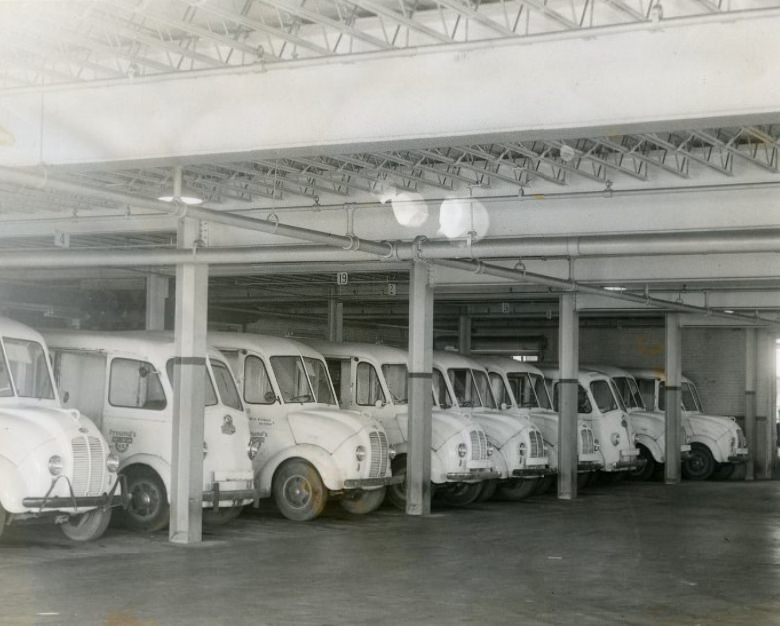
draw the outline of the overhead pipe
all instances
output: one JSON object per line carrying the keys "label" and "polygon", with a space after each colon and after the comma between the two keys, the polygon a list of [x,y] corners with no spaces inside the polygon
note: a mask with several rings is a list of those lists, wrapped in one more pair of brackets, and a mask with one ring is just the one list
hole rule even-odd
{"label": "overhead pipe", "polygon": [[[49,188],[79,195],[90,195],[122,204],[132,204],[182,217],[186,216],[262,232],[304,240],[353,252],[359,251],[391,260],[403,259],[407,254],[409,259],[428,260],[433,264],[468,271],[482,272],[498,277],[543,285],[558,289],[580,291],[620,300],[643,303],[660,308],[715,316],[776,325],[780,324],[775,320],[738,314],[725,314],[705,308],[622,292],[613,291],[534,273],[501,267],[474,260],[434,259],[424,255],[425,238],[418,238],[413,242],[380,242],[360,239],[352,235],[342,236],[306,228],[284,225],[277,222],[217,211],[207,208],[166,203],[158,200],[140,199],[128,194],[105,190],[51,178],[45,175],[37,175],[0,166],[0,181],[39,188]],[[212,255],[212,263],[232,263],[261,262],[255,248],[253,260],[235,261],[242,254],[234,252],[222,257],[217,252]],[[119,263],[123,255],[117,255],[117,261],[111,261],[116,253],[104,253],[92,255],[83,265]],[[150,252],[142,251],[143,260],[136,258],[133,265],[152,265]],[[210,249],[202,249],[199,254],[193,254],[194,250],[183,250],[189,262],[200,255],[202,259]],[[28,258],[29,264],[15,267],[44,267],[35,263],[34,258]],[[473,242],[470,241],[470,256],[474,258]],[[183,262],[184,258],[178,257],[170,263]],[[165,255],[177,252],[171,250],[165,253],[153,253]],[[516,250],[506,256],[519,256]],[[0,256],[15,257],[17,253]]]}

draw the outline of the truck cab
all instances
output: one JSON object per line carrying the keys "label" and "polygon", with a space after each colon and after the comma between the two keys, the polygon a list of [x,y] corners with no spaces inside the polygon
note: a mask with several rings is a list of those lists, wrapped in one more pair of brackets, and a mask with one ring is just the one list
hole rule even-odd
{"label": "truck cab", "polygon": [[50,516],[58,523],[65,536],[76,541],[95,540],[103,534],[111,518],[111,507],[120,503],[120,490],[118,478],[119,459],[110,452],[109,445],[94,423],[79,411],[62,407],[53,379],[47,347],[41,334],[26,326],[6,318],[0,318],[0,471],[0,536],[7,525],[39,516]]}
{"label": "truck cab", "polygon": [[[601,453],[603,465],[600,471],[618,478],[623,477],[626,473],[643,465],[635,441],[634,433],[629,420],[627,412],[614,384],[608,376],[600,372],[580,369],[578,379],[577,409],[579,418],[585,420],[592,428],[595,438],[595,444]],[[558,380],[560,371],[556,368],[548,368],[540,368],[551,384],[554,409],[559,411]]]}
{"label": "truck cab", "polygon": [[[500,409],[493,395],[487,371],[479,362],[455,352],[447,351],[433,351],[433,370],[440,373],[449,393],[454,400],[456,408],[468,415],[484,429],[488,437],[488,443],[494,448],[493,461],[499,476],[493,486],[504,499],[519,500],[532,495],[538,488],[542,477],[553,475],[542,433],[525,414]],[[482,494],[481,499],[487,499],[490,494]]]}
{"label": "truck cab", "polygon": [[[682,465],[682,472],[684,477],[691,480],[705,480],[711,477],[726,479],[733,475],[735,468],[744,465],[750,456],[744,433],[733,417],[704,414],[700,397],[694,384],[689,378],[682,376],[682,397],[681,418],[689,423],[691,452]],[[665,414],[665,374],[663,370],[647,369],[627,369],[637,381],[641,397],[650,411],[659,414]]]}
{"label": "truck cab", "polygon": [[[309,341],[311,345],[325,356],[341,406],[364,412],[381,422],[396,453],[392,465],[393,475],[405,477],[408,448],[408,356],[406,351],[388,346],[362,343],[336,343],[321,341]],[[497,477],[488,453],[487,437],[483,429],[468,417],[459,413],[435,408],[432,411],[431,479],[438,497],[453,505],[467,505],[476,500],[481,490],[480,482]],[[388,499],[399,509],[406,510],[406,481],[388,490]]]}
{"label": "truck cab", "polygon": [[[120,472],[126,479],[129,503],[124,515],[126,525],[135,530],[150,531],[160,530],[168,525],[171,484],[173,417],[173,368],[176,352],[173,333],[163,332],[117,332],[49,331],[46,336],[52,347],[55,375],[65,406],[77,408],[92,416],[120,460]],[[224,523],[237,516],[245,504],[253,503],[255,496],[251,458],[257,451],[257,442],[250,441],[249,425],[232,373],[219,352],[210,347],[204,370],[205,407],[203,453],[203,519],[205,523]]]}
{"label": "truck cab", "polygon": [[[591,365],[587,368],[600,371],[611,378],[627,410],[630,422],[635,433],[637,446],[640,452],[640,458],[646,461],[644,465],[631,471],[631,478],[638,480],[648,480],[661,471],[665,460],[665,415],[660,412],[648,411],[639,392],[638,384],[630,372],[622,368],[603,365]],[[683,464],[688,457],[691,449],[689,441],[692,433],[689,419],[683,415],[681,419],[680,442],[680,453]]]}
{"label": "truck cab", "polygon": [[[479,357],[478,361],[488,370],[493,393],[499,406],[510,412],[528,417],[542,432],[550,461],[551,468],[557,472],[558,464],[557,447],[559,423],[559,415],[552,408],[552,401],[544,381],[544,374],[535,366],[506,357]],[[602,457],[595,445],[593,430],[585,420],[578,418],[578,473],[582,487],[587,482],[588,474],[596,471],[602,467]]]}
{"label": "truck cab", "polygon": [[279,509],[289,520],[302,521],[313,519],[321,513],[329,498],[338,499],[343,509],[355,514],[366,514],[378,508],[384,500],[387,487],[398,483],[403,479],[392,477],[390,464],[394,451],[380,421],[359,412],[340,409],[324,358],[315,349],[292,339],[261,335],[217,332],[209,334],[209,340],[220,349],[236,373],[249,415],[252,434],[262,443],[253,463],[259,497],[273,496]]}

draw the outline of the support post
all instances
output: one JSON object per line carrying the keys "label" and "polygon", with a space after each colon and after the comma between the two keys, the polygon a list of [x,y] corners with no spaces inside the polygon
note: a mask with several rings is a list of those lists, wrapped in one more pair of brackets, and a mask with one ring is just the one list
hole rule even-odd
{"label": "support post", "polygon": [[343,303],[336,298],[335,293],[332,292],[328,300],[328,341],[342,343],[343,341]]}
{"label": "support post", "polygon": [[165,330],[165,321],[166,305],[169,289],[169,278],[155,274],[149,274],[146,279],[146,305],[145,326],[146,330]]}
{"label": "support post", "polygon": [[757,341],[757,346],[759,375],[766,390],[765,401],[760,408],[760,412],[756,418],[756,438],[754,473],[756,479],[768,480],[772,478],[777,453],[776,444],[776,337],[773,331],[766,330],[759,333]]}
{"label": "support post", "polygon": [[757,357],[757,334],[755,328],[745,328],[745,402],[744,406],[745,422],[745,433],[749,454],[746,469],[745,479],[751,481],[755,479],[756,424]]}
{"label": "support post", "polygon": [[416,260],[410,272],[409,323],[409,396],[408,445],[406,488],[407,503],[405,512],[409,515],[430,515],[431,496],[432,378],[433,322],[433,296],[428,265]]}
{"label": "support post", "polygon": [[681,332],[680,315],[676,313],[667,313],[665,323],[666,330],[665,337],[665,370],[666,374],[665,391],[665,458],[664,475],[666,484],[676,484],[680,482],[681,478],[680,447],[681,413],[681,387],[682,379]]}
{"label": "support post", "polygon": [[[201,542],[202,536],[203,450],[205,393],[203,384],[205,373],[208,289],[208,266],[182,262],[176,266],[176,294],[175,327],[176,358],[174,362],[174,398],[169,538],[171,542],[185,544]],[[189,247],[198,239],[200,223],[190,218],[180,220],[178,237],[179,247]]]}
{"label": "support post", "polygon": [[559,379],[558,383],[559,405],[558,454],[558,498],[566,500],[576,499],[577,494],[577,463],[578,413],[577,409],[579,345],[579,321],[576,309],[576,296],[573,292],[560,295],[559,314]]}
{"label": "support post", "polygon": [[459,319],[458,346],[458,350],[461,354],[470,355],[471,351],[471,336],[472,330],[471,321],[471,317],[467,315],[461,315]]}

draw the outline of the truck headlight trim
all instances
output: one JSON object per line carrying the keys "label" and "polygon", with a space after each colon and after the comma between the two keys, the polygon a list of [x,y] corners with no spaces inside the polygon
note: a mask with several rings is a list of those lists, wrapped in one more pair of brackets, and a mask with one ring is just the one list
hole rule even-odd
{"label": "truck headlight trim", "polygon": [[468,450],[466,444],[461,442],[458,446],[457,451],[458,455],[460,458],[464,458],[467,454]]}
{"label": "truck headlight trim", "polygon": [[247,454],[249,459],[252,460],[257,456],[262,445],[263,440],[259,437],[250,437],[250,439],[247,448]]}
{"label": "truck headlight trim", "polygon": [[613,446],[617,447],[619,445],[620,441],[620,433],[614,432],[613,432],[610,437],[611,442]]}
{"label": "truck headlight trim", "polygon": [[355,450],[355,457],[358,462],[362,462],[366,457],[367,451],[366,453],[366,448],[362,445],[358,445]]}
{"label": "truck headlight trim", "polygon": [[110,473],[115,473],[119,470],[120,460],[115,454],[111,453],[106,457],[106,467]]}
{"label": "truck headlight trim", "polygon": [[48,461],[48,470],[52,476],[59,476],[63,472],[64,468],[64,463],[62,458],[58,455],[52,455]]}

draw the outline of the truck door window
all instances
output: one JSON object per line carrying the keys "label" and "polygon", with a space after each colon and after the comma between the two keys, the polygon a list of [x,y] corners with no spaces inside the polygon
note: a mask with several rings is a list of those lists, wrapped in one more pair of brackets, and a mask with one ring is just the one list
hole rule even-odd
{"label": "truck door window", "polygon": [[526,373],[513,372],[507,375],[514,395],[519,406],[525,408],[533,408],[539,406],[530,379]]}
{"label": "truck door window", "polygon": [[475,387],[481,401],[482,406],[493,409],[496,409],[498,405],[496,403],[489,383],[488,376],[484,371],[476,370],[472,370],[472,379],[473,377]]}
{"label": "truck door window", "polygon": [[315,395],[315,401],[321,403],[331,405],[337,405],[331,390],[331,385],[326,365],[320,359],[309,357],[304,357],[304,362],[311,385]]}
{"label": "truck door window", "polygon": [[219,394],[223,404],[231,408],[241,411],[243,407],[232,376],[229,369],[224,363],[210,359],[212,369]]}
{"label": "truck door window", "polygon": [[529,373],[528,376],[532,382],[538,406],[545,409],[551,409],[552,405],[548,389],[545,383],[544,377],[542,375]]}
{"label": "truck door window", "polygon": [[602,413],[606,413],[618,409],[618,405],[609,383],[604,380],[595,380],[590,385],[590,389],[597,406]]}
{"label": "truck door window", "polygon": [[406,364],[382,364],[382,371],[393,401],[396,404],[408,404],[408,373]]}
{"label": "truck door window", "polygon": [[108,401],[111,406],[127,408],[134,408],[150,410],[163,410],[166,406],[166,400],[163,388],[158,374],[150,363],[138,360],[122,358],[116,358],[111,361]]}
{"label": "truck door window", "polygon": [[88,416],[100,427],[105,403],[107,358],[105,354],[99,352],[60,350],[51,350],[53,358],[53,366],[55,381],[59,390],[63,405],[68,408],[75,408]]}
{"label": "truck door window", "polygon": [[504,404],[511,407],[512,405],[511,398],[501,375],[492,371],[489,376],[492,391],[496,401],[499,405]]}
{"label": "truck door window", "polygon": [[14,395],[11,383],[10,375],[4,355],[0,350],[0,397],[11,397]]}
{"label": "truck door window", "polygon": [[464,407],[478,407],[482,406],[474,381],[471,370],[466,368],[450,368],[447,373],[453,388],[456,400],[459,406]]}
{"label": "truck door window", "polygon": [[[592,413],[592,406],[585,389],[582,385],[578,385],[577,402],[577,412],[583,414],[588,414]],[[555,411],[560,411],[559,402],[559,383],[555,381],[553,388],[553,406]]]}
{"label": "truck door window", "polygon": [[10,373],[17,395],[21,397],[43,399],[54,399],[55,395],[45,352],[41,344],[33,341],[8,338],[3,338],[4,345]]}
{"label": "truck door window", "polygon": [[684,410],[692,412],[701,412],[701,405],[694,387],[690,383],[684,382],[682,384],[682,402]]}
{"label": "truck door window", "polygon": [[441,371],[433,368],[432,382],[434,397],[439,407],[443,409],[447,409],[452,408],[453,404],[445,378]]}
{"label": "truck door window", "polygon": [[245,401],[250,404],[270,405],[276,401],[276,394],[274,391],[264,363],[258,356],[250,355],[246,357],[244,364],[244,385],[243,392]]}
{"label": "truck door window", "polygon": [[284,402],[302,403],[315,401],[315,397],[310,385],[309,378],[301,356],[273,356],[270,360],[272,368]]}
{"label": "truck door window", "polygon": [[360,362],[357,367],[356,373],[357,377],[356,384],[356,404],[364,406],[373,406],[379,401],[386,403],[386,398],[381,386],[380,380],[375,368],[370,364],[366,362]]}
{"label": "truck door window", "polygon": [[658,388],[658,406],[661,411],[665,411],[665,382],[660,382]]}
{"label": "truck door window", "polygon": [[[205,400],[204,405],[207,406],[214,406],[218,404],[217,396],[208,370],[204,365],[203,369],[204,373]],[[166,365],[167,374],[172,388],[175,389],[174,378],[174,359],[169,359]]]}
{"label": "truck door window", "polygon": [[654,410],[656,405],[655,400],[655,379],[638,379],[638,387],[644,406],[649,407]]}

